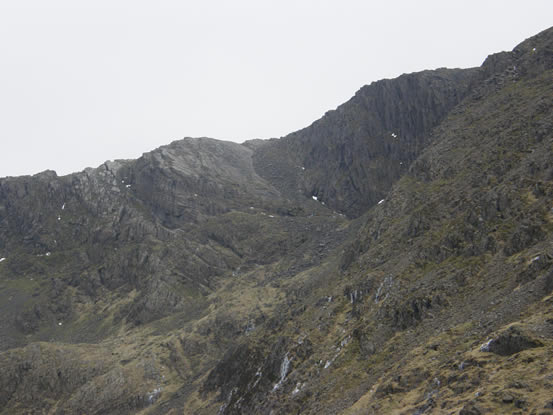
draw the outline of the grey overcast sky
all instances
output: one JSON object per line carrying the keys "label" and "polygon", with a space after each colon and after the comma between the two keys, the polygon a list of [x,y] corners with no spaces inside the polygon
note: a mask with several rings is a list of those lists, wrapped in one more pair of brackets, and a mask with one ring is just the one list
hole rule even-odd
{"label": "grey overcast sky", "polygon": [[96,166],[109,159],[131,158],[185,136],[204,136],[241,142],[247,139],[279,137],[306,126],[351,97],[362,85],[404,73],[440,67],[468,67],[480,65],[489,53],[512,49],[518,43],[553,24],[553,0],[376,1],[363,0],[93,0],[0,0],[0,176],[31,174],[51,168],[61,175]]}

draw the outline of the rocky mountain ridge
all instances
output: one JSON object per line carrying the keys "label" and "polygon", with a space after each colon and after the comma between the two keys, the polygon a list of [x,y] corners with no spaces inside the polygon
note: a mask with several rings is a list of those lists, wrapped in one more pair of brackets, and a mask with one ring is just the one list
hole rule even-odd
{"label": "rocky mountain ridge", "polygon": [[254,162],[260,174],[284,192],[297,192],[305,196],[315,195],[335,209],[352,217],[357,217],[383,198],[393,183],[403,174],[425,146],[429,133],[455,105],[460,102],[479,75],[478,69],[453,70],[439,69],[404,75],[392,80],[382,80],[363,87],[348,101],[304,129],[293,133],[281,139],[267,142],[254,153]]}
{"label": "rocky mountain ridge", "polygon": [[281,139],[234,144],[206,138],[178,140],[133,160],[108,162],[97,168],[59,178],[54,172],[0,180],[0,261],[0,392],[0,413],[142,413],[146,414],[321,413],[395,413],[408,414],[553,413],[551,399],[553,332],[551,321],[553,207],[553,29],[548,29],[509,51],[490,56],[479,69],[426,71],[366,85],[352,99],[310,126]]}

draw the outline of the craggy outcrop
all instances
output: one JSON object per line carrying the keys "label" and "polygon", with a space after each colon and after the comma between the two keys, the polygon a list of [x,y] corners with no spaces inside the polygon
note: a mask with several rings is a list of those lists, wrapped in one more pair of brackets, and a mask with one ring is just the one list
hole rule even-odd
{"label": "craggy outcrop", "polygon": [[411,162],[416,158],[429,142],[430,132],[467,93],[479,71],[475,69],[459,70],[440,69],[403,75],[395,79],[378,81],[360,89],[355,96],[308,127],[277,140],[272,140],[256,148],[254,159],[255,170],[282,191],[289,195],[315,196],[330,207],[351,217],[358,216],[382,199],[396,180],[406,172]]}

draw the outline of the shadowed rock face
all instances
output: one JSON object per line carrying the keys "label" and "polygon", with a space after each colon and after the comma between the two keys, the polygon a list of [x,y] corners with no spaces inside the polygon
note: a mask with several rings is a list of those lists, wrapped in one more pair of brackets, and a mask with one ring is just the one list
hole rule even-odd
{"label": "shadowed rock face", "polygon": [[483,346],[481,347],[482,351],[494,353],[503,356],[508,356],[529,349],[544,346],[539,340],[533,339],[516,326],[512,326],[492,339]]}
{"label": "shadowed rock face", "polygon": [[100,167],[61,177],[50,171],[33,176],[0,179],[0,374],[0,413],[176,414],[259,414],[510,413],[514,408],[537,412],[550,403],[553,339],[553,250],[553,157],[553,29],[522,42],[514,51],[490,56],[479,69],[426,71],[364,86],[352,99],[310,126],[278,140],[229,143],[207,138],[184,138],[143,155],[140,159],[107,162]]}
{"label": "shadowed rock face", "polygon": [[440,69],[404,75],[395,79],[378,81],[360,89],[354,97],[308,127],[278,140],[272,140],[258,147],[254,155],[254,164],[260,175],[272,183],[284,193],[293,197],[314,195],[334,209],[351,217],[358,216],[382,199],[396,180],[407,171],[409,165],[430,141],[430,132],[465,95],[479,74],[479,69],[454,70]]}

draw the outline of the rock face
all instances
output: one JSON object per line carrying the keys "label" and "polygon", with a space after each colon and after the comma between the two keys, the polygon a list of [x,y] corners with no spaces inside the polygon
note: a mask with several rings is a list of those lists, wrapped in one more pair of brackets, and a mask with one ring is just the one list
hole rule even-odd
{"label": "rock face", "polygon": [[314,195],[334,209],[351,217],[358,216],[382,199],[396,180],[407,171],[409,165],[430,141],[430,132],[466,94],[480,72],[476,69],[457,70],[440,69],[403,75],[395,79],[378,81],[362,88],[352,98],[305,129],[295,132],[279,140],[273,140],[257,148],[254,158],[256,169],[265,178],[285,193],[310,197]]}
{"label": "rock face", "polygon": [[126,176],[129,184],[135,183],[134,192],[137,198],[146,203],[148,207],[160,220],[165,227],[174,228],[190,222],[194,222],[206,216],[213,216],[236,209],[241,209],[280,199],[278,192],[255,173],[252,163],[252,150],[242,145],[205,138],[197,139],[188,138],[171,144],[146,154],[121,173]]}
{"label": "rock face", "polygon": [[539,340],[533,339],[522,331],[521,329],[515,326],[511,326],[506,331],[491,339],[481,347],[481,351],[494,353],[503,356],[508,356],[529,349],[544,346]]}
{"label": "rock face", "polygon": [[0,179],[0,385],[0,413],[99,414],[244,414],[510,413],[519,409],[532,414],[550,406],[553,336],[553,238],[553,29],[548,29],[509,51],[490,56],[480,68],[426,71],[364,86],[351,100],[304,129],[277,140],[229,143],[207,138],[184,138],[132,160],[109,161],[97,168],[61,177],[50,171],[33,176]]}

